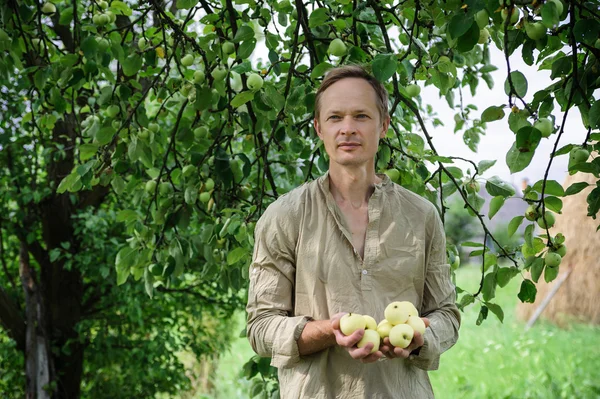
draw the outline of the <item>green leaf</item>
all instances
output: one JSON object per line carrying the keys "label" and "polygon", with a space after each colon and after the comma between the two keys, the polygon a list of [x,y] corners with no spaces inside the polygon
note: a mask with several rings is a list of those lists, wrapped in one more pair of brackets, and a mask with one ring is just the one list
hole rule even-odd
{"label": "green leaf", "polygon": [[227,257],[227,264],[231,266],[235,264],[247,256],[248,252],[246,248],[240,247],[238,247],[228,252]]}
{"label": "green leaf", "polygon": [[486,271],[492,266],[496,265],[498,260],[496,254],[490,252],[486,252],[484,258],[484,264],[483,268],[485,272]]}
{"label": "green leaf", "polygon": [[[527,80],[523,73],[517,71],[513,71],[510,75],[513,85],[516,94],[521,97],[525,96],[527,92],[528,86]],[[510,84],[508,76],[505,82],[504,88],[506,95],[510,95],[511,91]]]}
{"label": "green leaf", "polygon": [[71,186],[77,181],[81,178],[76,174],[72,173],[63,178],[57,189],[57,194],[61,194],[68,190],[70,191]]}
{"label": "green leaf", "polygon": [[558,275],[559,271],[559,267],[552,267],[546,266],[544,270],[544,279],[546,283],[548,283],[554,280],[555,280]]}
{"label": "green leaf", "polygon": [[578,183],[574,183],[568,187],[565,193],[566,196],[573,195],[578,193],[589,186],[589,183],[585,182],[576,182]]}
{"label": "green leaf", "polygon": [[470,25],[469,28],[465,34],[458,38],[456,47],[459,52],[464,53],[471,51],[477,44],[479,39],[480,34],[480,30],[476,22],[473,21]]}
{"label": "green leaf", "polygon": [[397,58],[395,54],[378,54],[373,58],[372,64],[373,74],[378,81],[382,82],[386,82],[393,76],[396,71],[397,65]]}
{"label": "green leaf", "polygon": [[524,218],[524,216],[516,216],[509,222],[508,227],[508,236],[511,238],[518,229],[522,222]]}
{"label": "green leaf", "polygon": [[473,15],[468,14],[463,12],[457,12],[454,16],[450,21],[448,28],[448,32],[453,39],[457,39],[467,33],[471,27],[474,21]]}
{"label": "green leaf", "polygon": [[519,274],[519,270],[515,267],[502,267],[498,269],[497,274],[497,278],[496,276],[498,286],[502,288],[506,286],[510,281],[512,278]]}
{"label": "green leaf", "polygon": [[486,303],[486,305],[490,311],[492,311],[500,321],[502,323],[503,323],[504,315],[502,308],[499,305],[491,303]]}
{"label": "green leaf", "polygon": [[239,93],[232,99],[231,104],[232,107],[236,108],[250,101],[254,98],[254,92],[250,91],[245,91]]}
{"label": "green leaf", "polygon": [[522,152],[518,149],[515,142],[512,146],[507,154],[506,158],[506,162],[508,166],[511,173],[515,173],[521,171],[527,167],[530,163],[535,153],[534,151],[530,151]]}
{"label": "green leaf", "polygon": [[130,273],[130,269],[135,263],[138,254],[138,250],[127,246],[121,249],[117,254],[115,263],[117,272],[117,285],[121,285],[125,283]]}
{"label": "green leaf", "polygon": [[555,79],[560,77],[565,76],[571,72],[572,68],[572,61],[570,57],[564,56],[555,58],[552,64],[551,71],[551,76],[550,74],[551,79]]}
{"label": "green leaf", "polygon": [[125,76],[132,76],[136,74],[140,69],[142,65],[142,58],[138,55],[134,53],[129,55],[122,63],[123,72]]}
{"label": "green leaf", "polygon": [[482,322],[486,319],[487,319],[488,311],[488,310],[487,306],[483,305],[482,305],[480,309],[480,311],[478,317],[476,321],[476,325],[480,326]]}
{"label": "green leaf", "polygon": [[496,272],[492,272],[487,274],[486,274],[483,281],[483,285],[482,292],[484,300],[487,301],[492,299],[495,297],[496,281]]}
{"label": "green leaf", "polygon": [[186,203],[191,205],[195,203],[198,197],[198,189],[195,187],[187,187],[184,194],[184,199]]}
{"label": "green leaf", "polygon": [[501,196],[495,196],[490,202],[489,212],[488,215],[489,219],[492,219],[493,217],[499,210],[504,204],[505,200],[505,197]]}
{"label": "green leaf", "polygon": [[332,67],[334,66],[327,62],[322,62],[314,67],[312,72],[311,73],[311,79],[316,79],[324,75],[329,69],[334,68]]}
{"label": "green leaf", "polygon": [[563,205],[562,200],[556,197],[552,196],[549,196],[544,198],[545,207],[557,213],[561,213]]}
{"label": "green leaf", "polygon": [[130,222],[136,220],[137,220],[138,216],[137,212],[133,210],[127,209],[119,211],[116,218],[117,222]]}
{"label": "green leaf", "polygon": [[132,15],[132,11],[127,4],[121,1],[115,0],[110,3],[110,9],[117,15],[121,15],[130,16]]}
{"label": "green leaf", "polygon": [[254,39],[255,34],[253,28],[247,25],[242,25],[237,31],[233,40],[233,42],[238,43],[242,42],[247,40]]}
{"label": "green leaf", "polygon": [[107,126],[102,128],[96,133],[95,138],[99,145],[105,145],[111,142],[116,132],[116,130],[111,126]]}
{"label": "green leaf", "polygon": [[177,0],[176,3],[176,8],[179,9],[190,9],[197,5],[197,3],[200,1],[198,0]]}
{"label": "green leaf", "polygon": [[533,127],[529,126],[524,126],[517,131],[516,145],[519,150],[524,152],[529,151],[533,152],[538,146],[540,142],[542,137],[541,132],[537,129]]}
{"label": "green leaf", "polygon": [[543,4],[541,12],[542,18],[542,23],[548,28],[554,27],[554,26],[558,25],[560,16],[557,9],[555,3],[548,1]]}
{"label": "green leaf", "polygon": [[600,209],[600,187],[595,187],[589,194],[587,198],[588,206],[588,212],[587,216],[595,216],[596,214]]}
{"label": "green leaf", "polygon": [[148,296],[151,298],[153,297],[153,291],[154,287],[153,286],[154,280],[154,276],[149,272],[149,268],[145,268],[144,273],[144,282],[145,290]]}
{"label": "green leaf", "polygon": [[[565,192],[563,188],[559,183],[554,180],[547,180],[544,195],[564,196]],[[531,187],[536,191],[540,193],[542,192],[543,180],[539,180]]]}
{"label": "green leaf", "polygon": [[515,194],[515,189],[511,184],[504,181],[498,176],[494,176],[487,180],[486,185],[486,189],[489,194],[493,196],[498,196],[507,197],[511,196]]}
{"label": "green leaf", "polygon": [[600,128],[600,101],[595,101],[593,105],[590,107],[589,114],[589,120],[590,126],[592,129],[596,129]]}
{"label": "green leaf", "polygon": [[112,180],[111,184],[117,195],[121,195],[124,192],[125,188],[125,183],[123,179],[119,175],[115,175]]}
{"label": "green leaf", "polygon": [[311,13],[309,17],[309,28],[314,28],[321,27],[329,19],[328,10],[326,7],[320,7],[322,8],[318,8]]}
{"label": "green leaf", "polygon": [[531,277],[533,281],[537,283],[542,273],[545,264],[543,258],[539,257],[536,257],[530,267]]}
{"label": "green leaf", "polygon": [[237,58],[241,59],[245,59],[251,56],[255,48],[257,43],[256,39],[252,38],[252,39],[242,42],[238,49],[237,54]]}
{"label": "green leaf", "polygon": [[503,119],[505,115],[504,106],[491,106],[484,110],[481,116],[481,121],[484,122],[490,122],[499,120]]}
{"label": "green leaf", "polygon": [[478,170],[479,174],[481,174],[489,169],[493,166],[494,166],[497,161],[495,160],[483,160],[478,163]]}
{"label": "green leaf", "polygon": [[462,247],[484,247],[484,245],[483,243],[479,243],[470,241],[466,241],[461,244]]}
{"label": "green leaf", "polygon": [[534,303],[537,292],[535,285],[531,280],[525,279],[522,283],[518,294],[518,298],[525,303]]}
{"label": "green leaf", "polygon": [[528,226],[527,224],[524,234],[524,239],[526,244],[531,248],[533,248],[534,244],[533,243],[533,236],[534,224],[529,224]]}
{"label": "green leaf", "polygon": [[93,157],[96,153],[98,151],[99,145],[95,144],[83,144],[79,146],[79,156],[81,161],[85,161]]}
{"label": "green leaf", "polygon": [[584,42],[588,44],[593,46],[595,42],[600,36],[600,23],[595,19],[580,19],[575,23],[574,34],[575,38],[577,42]]}
{"label": "green leaf", "polygon": [[457,305],[457,306],[459,309],[463,309],[467,306],[473,303],[474,303],[475,299],[473,295],[469,294],[466,294],[462,296],[460,301]]}

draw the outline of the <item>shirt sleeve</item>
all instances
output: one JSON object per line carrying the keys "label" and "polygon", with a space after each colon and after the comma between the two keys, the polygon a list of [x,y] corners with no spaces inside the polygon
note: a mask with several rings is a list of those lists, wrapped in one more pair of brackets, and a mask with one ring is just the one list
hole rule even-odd
{"label": "shirt sleeve", "polygon": [[310,318],[303,316],[293,316],[293,297],[295,282],[295,249],[298,232],[298,225],[292,218],[292,212],[277,201],[269,206],[257,224],[255,231],[255,242],[253,260],[250,266],[250,279],[247,308],[247,335],[252,348],[261,357],[271,357],[271,365],[280,368],[290,368],[300,360],[297,341]]}
{"label": "shirt sleeve", "polygon": [[453,346],[457,342],[461,318],[460,313],[455,303],[455,288],[451,281],[450,266],[447,262],[446,251],[446,240],[443,225],[437,211],[434,207],[430,216],[429,225],[431,229],[430,242],[428,246],[427,266],[421,316],[430,319],[430,325],[424,333],[424,344],[416,354],[412,354],[409,358],[413,365],[424,370],[438,370],[440,355]]}

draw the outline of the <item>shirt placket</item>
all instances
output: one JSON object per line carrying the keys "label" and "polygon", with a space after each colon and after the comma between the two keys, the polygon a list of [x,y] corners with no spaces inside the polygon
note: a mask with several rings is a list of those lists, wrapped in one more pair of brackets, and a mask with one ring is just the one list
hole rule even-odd
{"label": "shirt placket", "polygon": [[381,191],[377,187],[369,200],[368,209],[368,220],[369,220],[365,237],[365,242],[364,259],[362,260],[361,279],[361,291],[370,291],[372,288],[372,274],[375,263],[378,256],[379,247],[378,243],[379,225],[381,213],[381,208],[380,204],[381,198]]}

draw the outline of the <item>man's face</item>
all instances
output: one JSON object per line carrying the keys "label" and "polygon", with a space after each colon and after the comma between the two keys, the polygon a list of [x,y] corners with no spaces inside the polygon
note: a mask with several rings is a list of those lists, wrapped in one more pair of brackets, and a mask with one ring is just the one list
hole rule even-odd
{"label": "man's face", "polygon": [[344,166],[356,166],[372,164],[378,149],[379,139],[385,136],[389,123],[389,117],[382,121],[377,106],[377,100],[375,91],[369,83],[363,79],[357,78],[345,78],[333,84],[323,92],[320,100],[321,110],[319,119],[314,120],[316,132],[323,141],[331,162]]}

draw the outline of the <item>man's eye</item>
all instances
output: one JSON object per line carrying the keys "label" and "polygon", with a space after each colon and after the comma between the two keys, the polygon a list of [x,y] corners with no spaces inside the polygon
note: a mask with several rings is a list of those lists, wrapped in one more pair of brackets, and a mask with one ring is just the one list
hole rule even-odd
{"label": "man's eye", "polygon": [[333,115],[328,118],[329,119],[337,119],[341,118],[337,115]]}
{"label": "man's eye", "polygon": [[356,116],[359,118],[365,118],[369,117],[365,114],[360,114]]}

